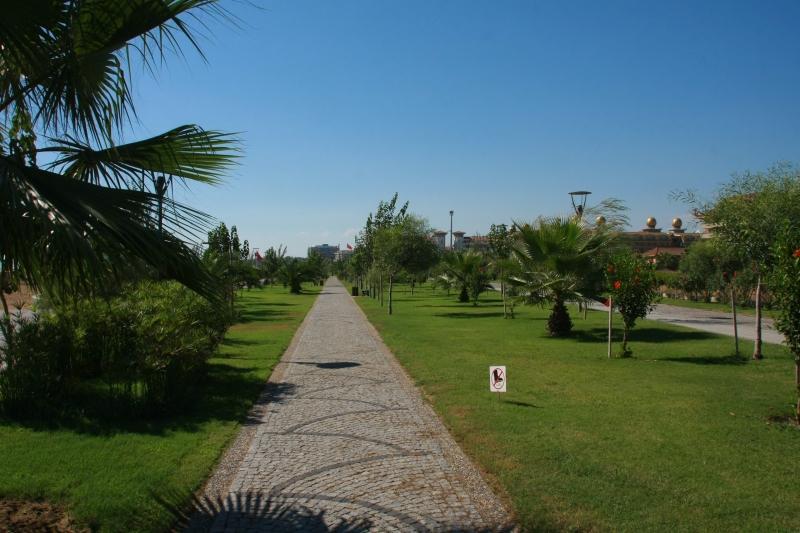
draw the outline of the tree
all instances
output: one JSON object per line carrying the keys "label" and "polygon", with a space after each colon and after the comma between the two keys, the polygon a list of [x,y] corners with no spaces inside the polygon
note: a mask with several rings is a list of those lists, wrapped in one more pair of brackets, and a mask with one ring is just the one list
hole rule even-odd
{"label": "tree", "polygon": [[383,228],[391,226],[404,217],[408,208],[408,201],[397,210],[397,203],[398,195],[396,192],[389,202],[381,201],[375,214],[369,214],[364,227],[357,238],[357,247],[362,249],[363,256],[359,257],[359,267],[363,270],[363,274],[371,284],[370,296],[376,297],[377,289],[380,290],[381,306],[383,293],[381,273],[373,268],[375,260],[373,245],[374,236],[376,232]]}
{"label": "tree", "polygon": [[595,228],[582,225],[579,221],[563,218],[539,219],[535,224],[515,224],[516,237],[512,250],[513,257],[519,264],[519,271],[511,280],[527,303],[552,303],[552,310],[548,322],[548,330],[551,336],[567,336],[571,331],[572,323],[565,305],[568,300],[586,301],[599,297],[600,287],[598,281],[602,276],[603,259],[610,250],[613,235],[601,225]]}
{"label": "tree", "polygon": [[302,260],[297,258],[285,258],[279,272],[279,276],[285,286],[289,287],[290,293],[295,294],[300,294],[302,290],[302,283],[312,279],[306,267],[306,263]]}
{"label": "tree", "polygon": [[314,249],[309,254],[306,263],[306,270],[311,281],[313,281],[321,285],[323,284],[329,273],[330,269],[330,261]]}
{"label": "tree", "polygon": [[796,396],[795,421],[800,426],[800,221],[796,219],[784,225],[778,233],[774,250],[775,267],[770,279],[771,286],[779,308],[779,312],[776,324],[778,330],[784,334],[786,343],[794,357],[795,367],[795,378]]}
{"label": "tree", "polygon": [[607,289],[611,297],[611,304],[618,309],[623,319],[624,326],[621,353],[622,357],[629,357],[633,353],[628,347],[628,342],[630,331],[635,325],[636,319],[643,318],[653,309],[653,304],[658,297],[657,282],[653,266],[630,250],[618,251],[612,258],[606,270],[607,278]]}
{"label": "tree", "polygon": [[756,313],[756,326],[753,359],[762,359],[761,317],[763,278],[769,274],[774,261],[776,230],[787,220],[800,220],[800,170],[788,164],[779,164],[765,172],[737,174],[718,190],[714,200],[702,202],[691,191],[675,195],[694,205],[696,214],[712,231],[718,237],[733,248],[751,265],[756,277],[755,301]]}
{"label": "tree", "polygon": [[710,301],[711,292],[717,288],[718,282],[717,248],[711,240],[701,240],[692,244],[687,250],[679,264],[679,270],[681,274],[681,282],[683,290],[692,295],[701,294],[705,302]]}
{"label": "tree", "polygon": [[430,229],[426,220],[407,214],[392,224],[381,227],[374,234],[374,247],[373,252],[377,268],[386,275],[389,282],[388,305],[388,313],[393,315],[393,288],[396,277],[402,272],[414,274],[432,267],[437,259],[437,251],[435,245],[429,237]]}
{"label": "tree", "polygon": [[280,244],[277,249],[273,247],[267,249],[262,260],[261,268],[268,284],[272,284],[277,276],[279,271],[283,264],[284,259],[286,255],[287,248]]}
{"label": "tree", "polygon": [[489,251],[493,266],[496,272],[500,282],[501,297],[503,304],[503,314],[504,318],[509,317],[506,299],[506,286],[508,274],[513,267],[513,263],[510,259],[513,236],[505,224],[496,225],[492,224],[488,233]]}
{"label": "tree", "polygon": [[477,307],[479,295],[486,290],[491,290],[488,260],[484,255],[475,251],[469,250],[448,253],[443,256],[443,266],[448,277],[452,280],[451,284],[460,288],[459,301],[463,303],[471,301]]}
{"label": "tree", "polygon": [[[173,179],[217,183],[235,158],[235,140],[228,135],[187,124],[138,142],[117,144],[118,135],[130,126],[135,115],[130,82],[131,61],[141,62],[151,72],[166,56],[167,50],[180,51],[181,38],[196,46],[196,38],[186,20],[203,13],[226,16],[213,0],[186,0],[76,1],[29,0],[4,3],[0,26],[0,225],[0,258],[4,280],[23,279],[33,287],[66,294],[111,284],[132,267],[141,275],[173,278],[207,297],[217,298],[216,281],[184,242],[193,240],[208,222],[208,217],[166,196]],[[48,154],[51,163],[39,167],[38,154]]]}

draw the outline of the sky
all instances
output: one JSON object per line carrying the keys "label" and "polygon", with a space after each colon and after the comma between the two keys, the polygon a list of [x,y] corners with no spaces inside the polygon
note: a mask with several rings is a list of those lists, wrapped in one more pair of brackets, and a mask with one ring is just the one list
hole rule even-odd
{"label": "sky", "polygon": [[449,230],[449,210],[454,210],[454,229],[484,235],[490,225],[570,213],[569,191],[590,190],[589,205],[608,197],[620,198],[630,209],[631,229],[640,229],[649,215],[667,229],[675,215],[690,223],[689,207],[670,198],[673,191],[693,189],[708,197],[735,172],[763,170],[780,161],[800,162],[800,3],[793,1],[718,2],[443,0],[264,0],[251,3],[221,1],[240,21],[209,20],[200,41],[206,60],[187,47],[184,58],[173,56],[152,76],[137,72],[131,81],[139,120],[126,140],[154,135],[183,123],[238,133],[243,151],[240,163],[221,186],[194,184],[178,198],[237,228],[255,249],[286,244],[290,255],[305,256],[308,245],[351,243],[370,212],[395,193],[433,227]]}

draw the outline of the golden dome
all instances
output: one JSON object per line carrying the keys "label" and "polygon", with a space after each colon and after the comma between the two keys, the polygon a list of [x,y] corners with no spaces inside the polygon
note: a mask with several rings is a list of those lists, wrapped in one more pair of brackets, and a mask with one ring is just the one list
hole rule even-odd
{"label": "golden dome", "polygon": [[653,217],[649,217],[646,222],[647,227],[653,229],[656,227],[657,222],[655,218]]}
{"label": "golden dome", "polygon": [[677,217],[673,219],[672,223],[672,227],[675,229],[680,229],[682,226],[682,220],[679,218]]}
{"label": "golden dome", "polygon": [[603,216],[601,215],[596,218],[596,223],[599,227],[599,225],[604,225],[606,222],[606,218]]}

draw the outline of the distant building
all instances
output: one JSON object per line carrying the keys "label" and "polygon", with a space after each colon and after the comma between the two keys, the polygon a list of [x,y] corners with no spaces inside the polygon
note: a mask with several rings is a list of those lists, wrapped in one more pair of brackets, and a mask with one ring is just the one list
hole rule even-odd
{"label": "distant building", "polygon": [[452,232],[453,239],[452,248],[457,251],[464,249],[464,240],[465,232],[461,231]]}
{"label": "distant building", "polygon": [[326,258],[330,260],[334,260],[336,255],[340,251],[338,245],[329,245],[328,243],[319,245],[308,247],[308,255],[311,255],[312,252],[316,252]]}
{"label": "distant building", "polygon": [[343,261],[347,259],[353,254],[354,250],[352,249],[340,249],[335,253],[334,258],[335,261]]}
{"label": "distant building", "polygon": [[687,233],[682,227],[682,220],[678,218],[673,219],[671,228],[665,232],[658,228],[656,219],[650,216],[646,223],[646,227],[641,230],[621,233],[621,238],[627,242],[634,251],[644,256],[652,258],[661,253],[678,256],[682,256],[690,244],[704,237],[704,233]]}
{"label": "distant building", "polygon": [[431,239],[441,251],[446,248],[446,240],[447,232],[441,230],[437,230],[432,233]]}
{"label": "distant building", "polygon": [[473,236],[465,236],[463,239],[463,244],[465,249],[477,251],[484,252],[488,251],[489,247],[489,240],[487,236],[475,235]]}

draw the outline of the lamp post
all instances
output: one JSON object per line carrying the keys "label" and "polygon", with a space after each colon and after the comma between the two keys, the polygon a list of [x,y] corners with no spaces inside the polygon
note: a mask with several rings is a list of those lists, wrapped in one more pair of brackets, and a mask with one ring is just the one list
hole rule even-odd
{"label": "lamp post", "polygon": [[452,252],[453,246],[453,216],[454,212],[455,211],[451,210],[449,211],[450,217],[450,249]]}
{"label": "lamp post", "polygon": [[587,199],[591,192],[587,191],[574,191],[569,193],[571,200],[573,208],[579,221],[582,220],[583,215]]}

